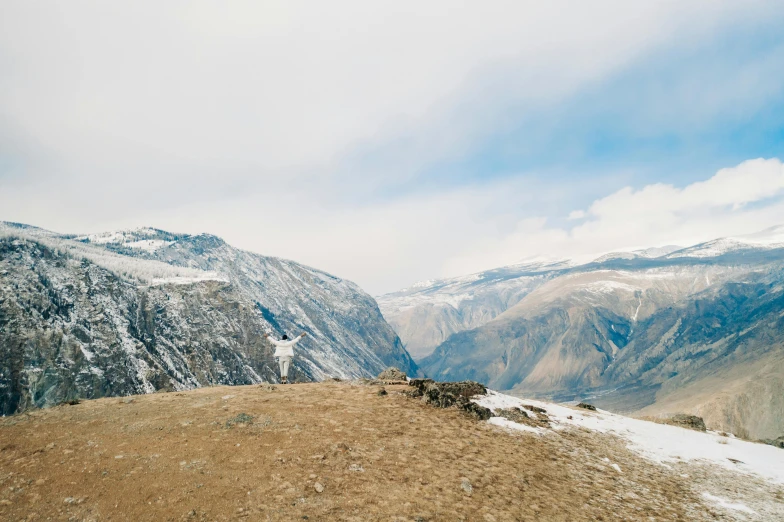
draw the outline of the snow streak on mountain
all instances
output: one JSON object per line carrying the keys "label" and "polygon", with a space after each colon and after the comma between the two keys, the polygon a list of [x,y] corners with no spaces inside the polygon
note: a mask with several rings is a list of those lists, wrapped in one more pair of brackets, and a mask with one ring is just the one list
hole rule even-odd
{"label": "snow streak on mountain", "polygon": [[572,263],[518,265],[453,279],[433,281],[378,298],[382,311],[427,375],[440,380],[472,379],[523,396],[535,396],[562,401],[590,398],[594,403],[618,412],[657,415],[686,412],[702,415],[713,427],[754,438],[776,438],[784,432],[784,226],[745,236],[719,239],[685,248],[671,246],[632,252],[610,253],[582,266]]}
{"label": "snow streak on mountain", "polygon": [[301,380],[320,380],[331,376],[346,378],[374,375],[391,364],[413,375],[418,370],[395,333],[384,320],[374,300],[353,283],[291,261],[264,256],[236,249],[215,236],[174,234],[151,228],[86,236],[66,236],[23,225],[0,222],[0,413],[7,414],[33,406],[46,406],[77,397],[95,397],[185,389],[214,384],[245,384],[277,380],[272,347],[261,336],[266,333],[295,335],[305,331],[309,335],[299,346],[290,377]]}

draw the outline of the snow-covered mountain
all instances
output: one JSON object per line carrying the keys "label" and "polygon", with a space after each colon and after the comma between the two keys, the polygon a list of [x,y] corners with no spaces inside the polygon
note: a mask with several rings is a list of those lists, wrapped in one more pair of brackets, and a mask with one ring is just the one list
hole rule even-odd
{"label": "snow-covered mountain", "polygon": [[545,282],[572,266],[568,261],[540,263],[525,263],[455,278],[421,282],[403,290],[376,298],[384,316],[397,332],[414,358],[421,358],[428,355],[452,334],[481,326],[499,315],[522,300],[526,295]]}
{"label": "snow-covered mountain", "polygon": [[670,259],[686,257],[703,258],[708,258],[747,251],[752,252],[762,250],[772,250],[784,248],[784,225],[772,227],[756,233],[741,236],[721,238],[696,245],[688,248],[677,250],[666,255]]}
{"label": "snow-covered mountain", "polygon": [[25,225],[0,223],[0,413],[10,413],[34,405],[48,405],[72,398],[151,392],[160,389],[186,389],[205,385],[250,383],[277,380],[271,345],[261,337],[266,332],[294,335],[305,331],[309,336],[299,344],[291,375],[296,380],[318,380],[333,376],[347,378],[374,375],[392,364],[413,375],[418,370],[395,333],[384,320],[375,301],[353,283],[291,261],[264,256],[236,249],[215,236],[174,234],[151,228],[86,236],[61,235]]}
{"label": "snow-covered mountain", "polygon": [[[427,288],[411,289],[379,298],[383,313],[415,355],[422,357],[419,364],[429,376],[442,380],[472,379],[516,394],[566,400],[589,396],[598,404],[619,412],[653,414],[683,411],[701,414],[715,427],[760,438],[784,435],[784,267],[784,243],[779,242],[782,226],[748,236],[714,241],[675,250],[665,248],[649,254],[607,255],[584,265],[555,267],[551,270],[517,272],[503,269],[452,280],[432,282]],[[507,274],[493,280],[488,273]]]}

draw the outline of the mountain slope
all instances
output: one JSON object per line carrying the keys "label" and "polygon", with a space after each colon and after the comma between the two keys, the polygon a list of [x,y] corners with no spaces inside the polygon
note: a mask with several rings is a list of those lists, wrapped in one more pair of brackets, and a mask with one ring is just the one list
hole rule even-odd
{"label": "mountain slope", "polygon": [[5,415],[34,405],[45,406],[73,398],[131,394],[221,384],[245,384],[277,380],[271,345],[262,338],[264,331],[293,334],[305,331],[310,336],[300,343],[290,376],[299,380],[318,380],[333,376],[348,378],[374,375],[392,364],[414,375],[418,371],[392,329],[384,321],[373,299],[351,283],[293,262],[242,252],[211,236],[183,236],[173,239],[167,232],[143,230],[144,240],[127,233],[121,243],[85,241],[30,228],[5,224],[0,229],[0,410]]}
{"label": "mountain slope", "polygon": [[715,241],[650,258],[643,256],[605,256],[597,262],[568,267],[554,273],[514,305],[478,327],[454,333],[419,363],[428,376],[441,380],[476,379],[496,389],[566,401],[589,397],[592,402],[615,411],[656,415],[684,411],[703,415],[712,426],[757,438],[775,438],[784,433],[781,393],[784,382],[772,368],[780,368],[784,352],[784,329],[779,316],[783,305],[779,297],[784,279],[784,249],[777,246],[778,228],[753,236],[755,240]]}
{"label": "mountain slope", "polygon": [[[779,275],[770,274],[744,283],[728,283],[701,293],[694,299],[663,310],[648,319],[605,375],[605,383],[630,383],[639,389],[656,389],[656,394],[639,413],[653,415],[674,410],[680,406],[703,417],[711,426],[754,438],[774,438],[784,433],[784,337],[784,285]],[[596,400],[596,404],[613,403],[620,405],[635,398],[636,394],[631,388],[612,392]]]}
{"label": "mountain slope", "polygon": [[519,302],[529,293],[568,267],[565,263],[528,263],[488,271],[464,277],[418,283],[408,289],[378,297],[377,300],[385,318],[394,328],[413,357],[422,358],[428,355],[452,334],[483,325]]}

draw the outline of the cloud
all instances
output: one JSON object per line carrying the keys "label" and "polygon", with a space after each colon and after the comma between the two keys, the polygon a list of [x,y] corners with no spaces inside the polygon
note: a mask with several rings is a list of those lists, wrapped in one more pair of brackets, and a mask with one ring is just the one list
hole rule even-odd
{"label": "cloud", "polygon": [[[66,232],[87,232],[146,225],[188,232],[212,232],[245,249],[296,259],[354,280],[373,292],[390,291],[416,280],[492,267],[535,255],[570,255],[601,247],[657,240],[638,231],[621,241],[605,228],[593,235],[590,226],[611,221],[609,210],[586,205],[628,182],[633,165],[589,170],[573,152],[603,134],[592,127],[572,135],[573,116],[602,122],[609,111],[590,92],[609,92],[609,98],[628,100],[617,112],[636,106],[649,107],[637,124],[677,125],[669,119],[700,100],[698,120],[726,105],[745,118],[748,98],[765,107],[777,89],[778,53],[738,69],[731,81],[722,81],[726,66],[713,76],[715,94],[693,98],[703,87],[679,89],[678,104],[669,104],[668,78],[643,83],[662,98],[635,97],[640,84],[611,84],[631,68],[645,69],[653,55],[663,62],[692,45],[712,46],[716,39],[739,27],[751,32],[782,9],[779,3],[702,0],[632,3],[616,0],[599,2],[357,2],[232,2],[230,6],[198,1],[112,3],[75,1],[64,7],[19,3],[4,8],[0,28],[0,217]],[[541,152],[555,164],[507,165],[505,158]],[[732,201],[727,212],[751,216],[759,194],[751,189],[745,202]],[[521,126],[526,132],[503,139]]]}
{"label": "cloud", "polygon": [[672,244],[687,246],[721,237],[752,233],[774,225],[784,224],[784,164],[778,159],[756,159],[746,161],[732,168],[721,169],[709,179],[692,183],[681,188],[668,184],[654,183],[637,190],[626,187],[595,201],[585,210],[576,209],[569,213],[570,218],[580,217],[584,221],[571,227],[549,226],[546,218],[521,218],[513,232],[503,236],[484,240],[481,248],[454,256],[445,263],[443,272],[452,275],[473,272],[537,256],[553,259],[570,258],[585,262],[604,253]]}

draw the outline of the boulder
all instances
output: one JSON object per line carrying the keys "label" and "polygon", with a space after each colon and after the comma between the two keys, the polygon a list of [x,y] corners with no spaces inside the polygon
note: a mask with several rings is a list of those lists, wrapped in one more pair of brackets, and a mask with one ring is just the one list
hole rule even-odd
{"label": "boulder", "polygon": [[536,408],[543,411],[539,414],[532,412],[530,415],[520,408],[508,408],[506,409],[496,409],[493,415],[505,418],[511,421],[533,427],[539,427],[546,428],[550,426],[549,419],[542,408]]}
{"label": "boulder", "polygon": [[676,414],[665,421],[668,424],[682,427],[698,431],[706,431],[706,426],[703,419],[697,416],[686,414]]}
{"label": "boulder", "polygon": [[486,393],[486,386],[472,381],[452,382],[446,382],[442,383],[436,382],[431,379],[412,379],[408,384],[415,389],[407,394],[413,397],[420,397],[427,403],[440,408],[456,407],[482,420],[488,420],[492,415],[491,410],[474,403],[469,398]]}
{"label": "boulder", "polygon": [[383,381],[406,381],[407,377],[405,373],[395,367],[389,367],[378,375],[377,379]]}

